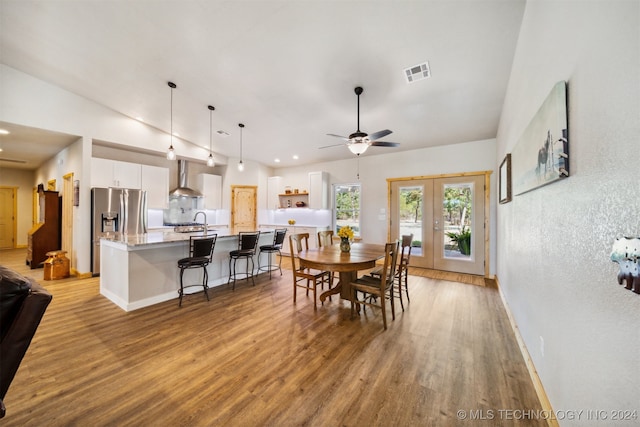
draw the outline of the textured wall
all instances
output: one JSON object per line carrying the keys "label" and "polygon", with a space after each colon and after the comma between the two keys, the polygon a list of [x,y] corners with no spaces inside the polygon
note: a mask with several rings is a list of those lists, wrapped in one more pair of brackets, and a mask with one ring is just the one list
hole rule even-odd
{"label": "textured wall", "polygon": [[[555,410],[639,410],[640,406],[637,391],[640,384],[640,297],[618,285],[616,278],[618,267],[609,258],[615,237],[640,234],[640,4],[636,1],[528,1],[497,138],[497,162],[513,149],[523,131],[555,83],[563,79],[568,82],[570,178],[515,197],[512,202],[497,208],[497,277]],[[561,420],[561,425],[587,425],[583,419]],[[632,425],[627,422],[612,422],[610,425]]]}

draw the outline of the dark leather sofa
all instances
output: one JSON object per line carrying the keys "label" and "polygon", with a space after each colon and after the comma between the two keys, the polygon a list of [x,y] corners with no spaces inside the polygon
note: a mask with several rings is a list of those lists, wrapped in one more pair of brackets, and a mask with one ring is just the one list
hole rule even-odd
{"label": "dark leather sofa", "polygon": [[28,348],[47,307],[52,299],[52,295],[32,278],[25,277],[6,267],[0,265],[0,401],[0,418],[5,416],[4,399],[8,389]]}

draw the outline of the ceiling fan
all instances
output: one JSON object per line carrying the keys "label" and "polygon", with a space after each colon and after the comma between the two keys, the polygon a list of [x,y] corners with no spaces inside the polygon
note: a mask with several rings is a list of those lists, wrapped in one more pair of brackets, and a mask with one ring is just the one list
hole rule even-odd
{"label": "ceiling fan", "polygon": [[[363,91],[363,87],[357,87],[353,90],[357,96],[357,131],[346,137],[334,134],[326,134],[329,136],[340,138],[346,141],[346,144],[350,151],[358,156],[366,151],[369,146],[390,147],[396,147],[400,145],[399,143],[379,141],[377,140],[392,133],[392,131],[387,129],[376,132],[370,135],[359,130],[359,114],[360,110],[359,105],[359,97]],[[343,144],[335,144],[318,148],[322,149],[341,145]]]}

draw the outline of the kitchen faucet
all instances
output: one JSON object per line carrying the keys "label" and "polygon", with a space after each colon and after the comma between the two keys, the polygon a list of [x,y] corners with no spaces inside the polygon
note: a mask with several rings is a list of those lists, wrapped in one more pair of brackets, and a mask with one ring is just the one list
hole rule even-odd
{"label": "kitchen faucet", "polygon": [[203,224],[204,226],[204,233],[207,234],[208,227],[207,224],[207,217],[205,212],[203,211],[197,211],[193,219],[193,221],[196,221],[198,214],[202,214],[204,218]]}

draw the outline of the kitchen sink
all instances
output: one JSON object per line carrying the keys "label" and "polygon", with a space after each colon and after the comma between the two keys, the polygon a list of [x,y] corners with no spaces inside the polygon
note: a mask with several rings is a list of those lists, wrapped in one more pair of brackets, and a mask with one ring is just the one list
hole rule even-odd
{"label": "kitchen sink", "polygon": [[200,225],[195,226],[193,225],[190,225],[186,226],[178,226],[174,227],[174,232],[181,233],[185,233],[200,232],[204,231],[204,226]]}

